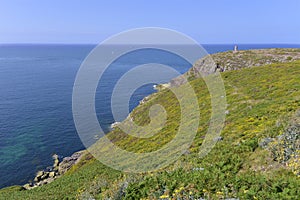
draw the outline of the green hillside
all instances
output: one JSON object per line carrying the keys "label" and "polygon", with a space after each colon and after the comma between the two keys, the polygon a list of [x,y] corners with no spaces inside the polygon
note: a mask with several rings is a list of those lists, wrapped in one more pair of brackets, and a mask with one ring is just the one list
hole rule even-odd
{"label": "green hillside", "polygon": [[[206,84],[202,78],[191,78],[190,82],[197,95],[201,116],[196,136],[190,148],[174,163],[158,171],[138,174],[125,173],[114,170],[102,164],[90,155],[86,153],[79,163],[72,167],[66,174],[49,184],[29,190],[25,190],[19,186],[10,187],[0,190],[0,199],[158,199],[224,199],[228,198],[251,199],[297,199],[300,195],[300,134],[300,61],[286,57],[285,63],[276,63],[230,71],[221,73],[225,85],[227,102],[225,126],[217,143],[210,153],[203,158],[199,158],[199,149],[205,138],[207,131],[211,114],[210,103],[210,96]],[[144,126],[150,123],[148,111],[152,104],[160,104],[166,109],[167,115],[165,127],[152,136],[144,139],[127,135],[117,128],[107,135],[115,144],[131,152],[150,152],[162,147],[174,138],[180,123],[180,109],[179,102],[169,88],[164,88],[140,105],[130,115],[137,124]]]}

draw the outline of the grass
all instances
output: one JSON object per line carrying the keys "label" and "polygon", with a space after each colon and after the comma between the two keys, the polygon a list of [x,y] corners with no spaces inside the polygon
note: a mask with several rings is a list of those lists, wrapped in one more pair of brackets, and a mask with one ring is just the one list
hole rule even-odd
{"label": "grass", "polygon": [[[264,138],[269,137],[273,138],[283,133],[290,119],[300,107],[300,61],[274,64],[261,67],[256,67],[222,73],[227,95],[227,113],[225,125],[221,135],[223,140],[219,141],[209,154],[200,160],[198,152],[206,134],[211,113],[210,104],[210,97],[205,82],[201,79],[195,79],[190,81],[197,95],[201,117],[196,136],[188,151],[174,163],[158,171],[137,174],[125,173],[107,167],[87,154],[85,158],[62,177],[47,185],[30,190],[23,190],[17,186],[7,188],[0,190],[0,199],[109,199],[189,199],[201,198],[212,199],[236,198],[245,199],[297,199],[300,195],[300,179],[293,173],[292,169],[273,159],[270,150],[259,147],[259,142]],[[150,152],[162,147],[173,139],[179,126],[180,114],[179,102],[169,89],[162,89],[145,103],[137,107],[132,113],[133,120],[140,125],[147,125],[150,121],[148,111],[151,105],[158,104],[163,105],[167,113],[166,123],[165,127],[152,136],[146,139],[130,136],[117,129],[111,132],[108,136],[115,144],[131,152]]]}

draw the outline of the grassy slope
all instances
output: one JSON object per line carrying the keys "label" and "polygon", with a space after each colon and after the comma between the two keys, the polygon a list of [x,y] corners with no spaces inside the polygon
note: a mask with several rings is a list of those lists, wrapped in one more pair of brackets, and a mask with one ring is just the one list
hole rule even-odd
{"label": "grassy slope", "polygon": [[[288,198],[295,199],[300,196],[300,179],[294,175],[290,169],[272,160],[269,151],[258,147],[259,140],[266,137],[273,137],[282,133],[288,120],[300,106],[300,61],[290,63],[280,64],[274,64],[262,67],[249,68],[236,71],[230,71],[222,73],[226,89],[229,114],[226,119],[226,124],[222,132],[223,140],[217,143],[213,150],[203,159],[198,159],[198,151],[206,132],[210,114],[210,101],[208,92],[204,81],[200,79],[192,80],[191,83],[197,93],[202,117],[197,135],[188,153],[182,156],[177,162],[163,170],[151,173],[141,174],[126,174],[110,169],[89,156],[62,177],[47,185],[28,191],[20,191],[20,187],[12,187],[0,190],[0,199],[65,199],[87,198],[92,196],[98,199],[109,197],[117,198],[122,196],[129,199],[136,198],[161,198],[186,196],[201,197],[216,199],[227,197],[238,197],[242,199],[279,199]],[[167,126],[149,140],[145,140],[127,136],[117,129],[110,134],[110,138],[117,144],[128,150],[136,152],[150,151],[158,148],[170,141],[178,128],[179,110],[178,102],[167,88],[154,95],[149,101],[134,110],[132,115],[135,121],[142,125],[149,123],[148,112],[144,112],[154,103],[162,104],[168,112]],[[197,170],[202,167],[205,170]]]}

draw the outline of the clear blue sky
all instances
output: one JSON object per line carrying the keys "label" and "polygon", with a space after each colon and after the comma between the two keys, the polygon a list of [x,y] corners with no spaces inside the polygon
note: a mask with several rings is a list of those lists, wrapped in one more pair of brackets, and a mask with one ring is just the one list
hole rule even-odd
{"label": "clear blue sky", "polygon": [[102,0],[27,0],[0,0],[0,43],[98,43],[108,37],[121,31],[133,28],[154,26],[159,27],[171,28],[184,33],[192,37],[202,44],[215,43],[296,43],[300,44],[300,0],[253,0],[249,1],[237,0],[128,0]]}

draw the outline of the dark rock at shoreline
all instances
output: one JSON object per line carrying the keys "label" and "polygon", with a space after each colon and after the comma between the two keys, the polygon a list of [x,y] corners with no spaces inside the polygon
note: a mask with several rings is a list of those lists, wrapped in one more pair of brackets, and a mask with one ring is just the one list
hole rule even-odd
{"label": "dark rock at shoreline", "polygon": [[33,183],[28,183],[24,185],[23,184],[23,189],[28,190],[32,189],[36,187],[44,185],[50,183],[68,171],[74,164],[78,163],[85,151],[84,150],[82,151],[76,152],[71,156],[69,157],[65,157],[62,161],[63,162],[59,162],[59,158],[57,154],[55,154],[51,157],[55,160],[52,167],[47,167],[47,170],[44,170],[38,171],[34,179]]}

